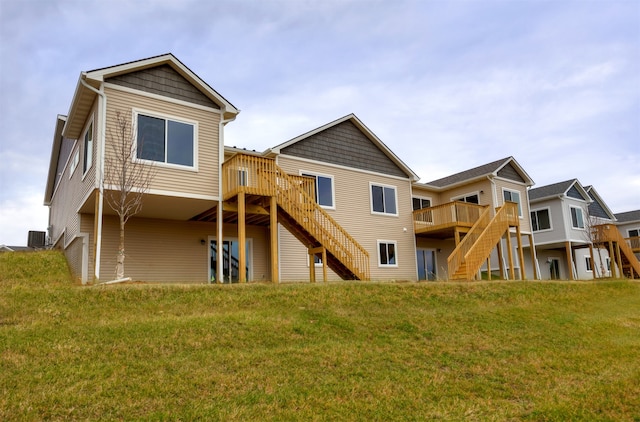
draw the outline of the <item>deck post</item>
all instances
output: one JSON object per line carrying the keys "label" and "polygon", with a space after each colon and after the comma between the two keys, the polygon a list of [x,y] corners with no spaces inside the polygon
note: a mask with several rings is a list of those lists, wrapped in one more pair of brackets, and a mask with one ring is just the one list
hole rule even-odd
{"label": "deck post", "polygon": [[567,258],[568,270],[569,280],[574,280],[573,271],[573,260],[571,246],[571,241],[566,241],[565,244],[566,260]]}
{"label": "deck post", "polygon": [[511,280],[515,280],[515,273],[514,268],[513,255],[511,239],[511,233],[509,229],[507,229],[507,240],[508,257],[509,265],[509,275]]}
{"label": "deck post", "polygon": [[534,280],[538,280],[541,278],[540,277],[537,270],[538,265],[537,264],[537,258],[535,253],[535,249],[533,235],[532,233],[529,233],[528,236],[530,248],[531,257],[532,265],[533,270]]}
{"label": "deck post", "polygon": [[310,280],[310,283],[314,283],[316,282],[315,275],[315,262],[314,257],[316,256],[312,253],[312,249],[309,249],[309,254],[308,252],[309,258]]}
{"label": "deck post", "polygon": [[597,277],[596,271],[596,267],[597,267],[594,259],[593,246],[593,244],[589,244],[589,250],[591,263],[593,279],[595,280]]}
{"label": "deck post", "polygon": [[[215,282],[224,283],[223,253],[223,227],[224,223],[223,218],[223,201],[221,198],[218,204],[217,217],[217,232],[216,243],[217,241],[216,251],[217,257]],[[211,278],[208,280],[211,281]],[[210,248],[210,244],[208,247]]]}
{"label": "deck post", "polygon": [[455,245],[456,247],[459,245],[460,241],[460,233],[458,227],[456,227],[454,229]]}
{"label": "deck post", "polygon": [[616,248],[615,252],[616,254],[616,258],[619,265],[618,264],[618,268],[620,273],[620,278],[623,278],[624,276],[624,271],[622,263],[621,254],[619,243],[620,242],[616,242],[615,244]]}
{"label": "deck post", "polygon": [[246,267],[246,214],[245,193],[241,191],[237,195],[238,205],[238,238],[239,246],[238,244],[239,266],[239,282],[244,284],[247,280]]}
{"label": "deck post", "polygon": [[488,258],[487,259],[487,272],[488,280],[492,280],[491,271],[491,253],[490,253]]}
{"label": "deck post", "polygon": [[271,255],[271,281],[276,284],[279,283],[279,247],[278,243],[277,208],[277,200],[276,196],[270,196],[270,233]]}
{"label": "deck post", "polygon": [[516,227],[517,242],[518,250],[518,254],[521,280],[525,280],[526,279],[526,275],[524,265],[524,255],[522,243],[521,233],[519,223]]}
{"label": "deck post", "polygon": [[501,279],[506,279],[506,274],[504,266],[504,259],[502,245],[502,237],[499,242],[497,248],[498,252],[498,256],[500,275]]}
{"label": "deck post", "polygon": [[611,270],[611,274],[612,278],[617,278],[616,269],[616,259],[612,241],[610,239],[608,242],[608,249],[609,253]]}

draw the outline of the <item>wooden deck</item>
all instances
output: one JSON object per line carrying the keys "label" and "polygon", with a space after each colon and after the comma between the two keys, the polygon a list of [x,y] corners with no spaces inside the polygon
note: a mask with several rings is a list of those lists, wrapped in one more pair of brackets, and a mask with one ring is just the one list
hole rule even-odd
{"label": "wooden deck", "polygon": [[[311,262],[310,268],[314,270],[313,255],[321,255],[326,258],[322,261],[344,279],[369,280],[369,253],[323,209],[315,201],[315,179],[308,177],[288,174],[278,167],[273,159],[244,154],[236,154],[223,164],[223,208],[226,220],[235,217],[240,232],[247,222],[247,214],[251,221],[265,224],[268,218],[271,227],[275,218],[308,248]],[[276,261],[272,255],[272,262]],[[309,276],[314,277],[314,272]]]}
{"label": "wooden deck", "polygon": [[442,239],[455,237],[456,233],[466,233],[473,226],[487,206],[456,201],[417,210],[413,212],[414,230],[417,236],[429,237]]}
{"label": "wooden deck", "polygon": [[604,245],[608,250],[610,257],[618,266],[622,274],[616,274],[615,266],[611,265],[612,277],[625,276],[634,279],[640,277],[640,263],[634,253],[639,249],[634,250],[634,246],[640,246],[634,243],[637,238],[624,238],[616,226],[612,224],[604,224],[593,226],[593,232],[594,244]]}

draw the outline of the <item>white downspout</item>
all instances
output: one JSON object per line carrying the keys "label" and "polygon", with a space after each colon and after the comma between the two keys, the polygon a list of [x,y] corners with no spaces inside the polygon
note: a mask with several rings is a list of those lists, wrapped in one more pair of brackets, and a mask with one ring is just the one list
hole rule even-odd
{"label": "white downspout", "polygon": [[[223,247],[222,243],[223,239],[223,175],[222,166],[224,162],[224,125],[236,119],[236,114],[231,118],[225,120],[224,117],[225,110],[224,107],[221,111],[221,118],[219,124],[219,151],[218,192],[219,200],[217,212],[217,236],[218,242],[217,249],[218,259],[217,257],[216,282],[224,282],[223,267]],[[208,244],[206,248],[211,248]],[[209,282],[211,282],[211,277],[209,277]]]}
{"label": "white downspout", "polygon": [[104,183],[104,161],[106,137],[106,111],[107,99],[104,90],[104,86],[102,83],[99,91],[85,82],[86,73],[83,73],[80,81],[83,86],[97,94],[101,98],[101,103],[99,107],[100,111],[100,134],[99,138],[100,142],[99,155],[97,162],[99,166],[96,170],[99,193],[98,202],[98,214],[94,217],[98,219],[98,225],[96,239],[96,246],[95,269],[94,277],[99,280],[101,257],[102,223],[104,195],[103,189]]}

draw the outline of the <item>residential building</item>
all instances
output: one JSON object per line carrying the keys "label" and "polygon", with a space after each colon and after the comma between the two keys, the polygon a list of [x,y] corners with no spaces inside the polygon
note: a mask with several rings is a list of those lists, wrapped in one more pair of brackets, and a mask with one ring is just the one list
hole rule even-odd
{"label": "residential building", "polygon": [[[224,129],[240,112],[235,106],[171,54],[159,56],[81,73],[68,114],[57,118],[45,198],[50,210],[49,237],[53,246],[64,251],[74,274],[83,282],[114,279],[119,239],[119,220],[104,198],[118,190],[107,169],[117,135],[119,117],[131,128],[132,165],[153,168],[154,174],[141,211],[126,223],[126,275],[133,279],[160,282],[233,282],[237,281],[366,280],[474,279],[498,271],[503,278],[526,278],[523,239],[533,243],[527,190],[534,182],[512,156],[425,184],[418,183],[418,176],[355,115],[347,115],[260,153],[224,146]],[[531,265],[530,277],[537,278],[536,265]],[[535,249],[531,249],[530,261],[535,262]]]}

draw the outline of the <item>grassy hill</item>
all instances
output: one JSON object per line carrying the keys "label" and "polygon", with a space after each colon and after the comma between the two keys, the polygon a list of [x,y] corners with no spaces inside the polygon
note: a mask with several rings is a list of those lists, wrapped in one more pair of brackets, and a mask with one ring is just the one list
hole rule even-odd
{"label": "grassy hill", "polygon": [[0,420],[72,420],[76,419],[267,420],[640,420],[640,284],[636,282],[549,282],[413,283],[382,284],[364,283],[208,286],[119,285],[103,287],[80,287],[71,283],[64,258],[54,252],[31,254],[0,254]]}

